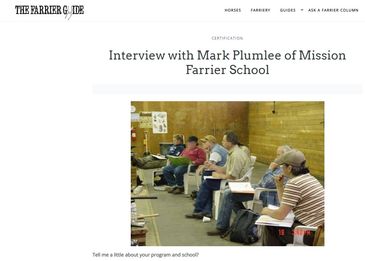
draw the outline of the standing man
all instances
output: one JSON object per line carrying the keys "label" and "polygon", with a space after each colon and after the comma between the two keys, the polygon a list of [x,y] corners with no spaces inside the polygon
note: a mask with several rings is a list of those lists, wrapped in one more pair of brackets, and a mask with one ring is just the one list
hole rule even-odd
{"label": "standing man", "polygon": [[185,218],[193,218],[200,219],[204,216],[211,217],[212,209],[212,191],[220,189],[221,179],[225,180],[229,179],[233,180],[241,178],[248,170],[250,168],[251,162],[249,155],[240,147],[240,143],[238,137],[235,133],[231,131],[227,131],[223,137],[222,143],[224,147],[228,150],[228,156],[226,164],[222,167],[213,164],[209,164],[208,167],[214,171],[212,176],[218,179],[205,179],[200,187],[195,204],[195,207],[192,214],[187,214]]}
{"label": "standing man", "polygon": [[[187,171],[189,165],[173,166],[171,164],[163,168],[163,174],[165,179],[170,187],[167,191],[174,194],[180,194],[184,193],[184,189],[183,176]],[[206,159],[206,155],[204,150],[198,147],[198,138],[195,136],[190,136],[188,139],[187,148],[183,150],[180,156],[182,157],[186,157],[190,159],[192,164],[191,171],[195,171],[198,166],[204,163],[205,159]]]}

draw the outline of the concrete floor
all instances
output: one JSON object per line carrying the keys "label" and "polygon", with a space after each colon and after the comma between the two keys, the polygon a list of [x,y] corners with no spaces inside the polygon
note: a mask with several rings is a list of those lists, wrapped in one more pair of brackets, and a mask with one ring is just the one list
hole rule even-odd
{"label": "concrete floor", "polygon": [[[215,222],[214,220],[208,223],[204,223],[200,220],[190,219],[185,219],[185,214],[191,213],[193,210],[193,205],[194,201],[186,195],[173,195],[163,191],[155,191],[152,186],[148,185],[142,193],[151,196],[156,196],[159,198],[154,200],[137,200],[137,207],[138,213],[148,214],[157,213],[160,215],[155,218],[148,218],[146,226],[149,230],[147,237],[147,245],[178,246],[242,246],[242,244],[232,242],[227,239],[222,239],[217,236],[214,237],[206,235],[206,232],[215,228]],[[268,166],[262,163],[256,162],[252,177],[252,182],[253,184],[258,182]],[[254,245],[261,245],[258,243]]]}

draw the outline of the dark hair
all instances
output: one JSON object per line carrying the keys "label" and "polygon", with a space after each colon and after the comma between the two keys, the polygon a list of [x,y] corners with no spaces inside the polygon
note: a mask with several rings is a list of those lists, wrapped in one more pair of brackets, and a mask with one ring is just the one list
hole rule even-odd
{"label": "dark hair", "polygon": [[[301,165],[302,166],[292,166],[291,164],[292,169],[291,172],[293,176],[298,176],[309,173],[310,172],[308,168],[305,165],[306,161],[303,161]],[[290,164],[284,164],[287,166]]]}
{"label": "dark hair", "polygon": [[191,136],[188,138],[188,142],[194,142],[198,143],[198,138],[195,136]]}
{"label": "dark hair", "polygon": [[238,146],[242,145],[239,141],[239,139],[237,135],[232,131],[227,131],[223,134],[226,135],[226,139],[227,141],[232,143],[234,145],[240,145]]}

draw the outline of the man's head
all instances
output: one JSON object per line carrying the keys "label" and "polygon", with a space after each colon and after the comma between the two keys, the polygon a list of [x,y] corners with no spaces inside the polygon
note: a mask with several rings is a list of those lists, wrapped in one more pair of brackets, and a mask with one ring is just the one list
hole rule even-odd
{"label": "man's head", "polygon": [[173,144],[176,145],[183,144],[183,136],[179,134],[175,135],[173,137]]}
{"label": "man's head", "polygon": [[282,145],[278,147],[276,153],[276,159],[272,162],[271,163],[269,167],[269,169],[273,170],[278,168],[279,167],[281,166],[279,165],[275,162],[278,159],[284,154],[292,149],[290,146],[286,145]]}
{"label": "man's head", "polygon": [[191,136],[188,138],[187,147],[187,148],[191,150],[191,149],[195,149],[197,147],[198,143],[198,138],[195,136]]}
{"label": "man's head", "polygon": [[232,148],[236,145],[240,145],[239,139],[237,135],[232,131],[226,131],[223,137],[222,144],[227,150],[233,149]]}
{"label": "man's head", "polygon": [[199,140],[202,142],[202,145],[205,150],[211,150],[216,143],[216,138],[214,136],[210,135],[207,135],[203,138]]}
{"label": "man's head", "polygon": [[286,145],[282,145],[278,147],[277,150],[277,158],[278,158],[284,154],[285,153],[291,150],[292,148],[290,146]]}
{"label": "man's head", "polygon": [[305,165],[306,164],[306,160],[304,155],[301,151],[294,149],[291,150],[283,154],[278,158],[274,162],[279,165],[283,165],[283,170],[284,174],[288,176],[291,174],[294,176],[299,176],[297,175],[305,174],[309,172]]}

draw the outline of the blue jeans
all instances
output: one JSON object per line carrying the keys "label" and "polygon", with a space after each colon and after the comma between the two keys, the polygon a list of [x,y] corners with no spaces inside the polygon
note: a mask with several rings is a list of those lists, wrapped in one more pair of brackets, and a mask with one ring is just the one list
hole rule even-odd
{"label": "blue jeans", "polygon": [[[187,165],[182,166],[178,166],[176,167],[172,165],[169,165],[163,168],[163,173],[164,177],[167,182],[169,186],[173,186],[184,187],[183,176],[187,171],[188,167]],[[196,169],[195,165],[194,167],[193,165],[190,170],[193,171],[197,170]]]}
{"label": "blue jeans", "polygon": [[199,189],[196,200],[195,205],[194,213],[199,213],[201,212],[207,215],[211,215],[212,209],[212,194],[214,190],[219,190],[220,188],[220,180],[219,180],[208,179],[204,180]]}
{"label": "blue jeans", "polygon": [[248,201],[253,199],[253,194],[232,193],[230,189],[226,188],[228,189],[225,189],[223,194],[222,203],[219,210],[218,218],[216,226],[217,229],[222,230],[227,230],[230,226],[230,222],[232,210],[236,212],[241,209],[244,209],[242,202]]}

